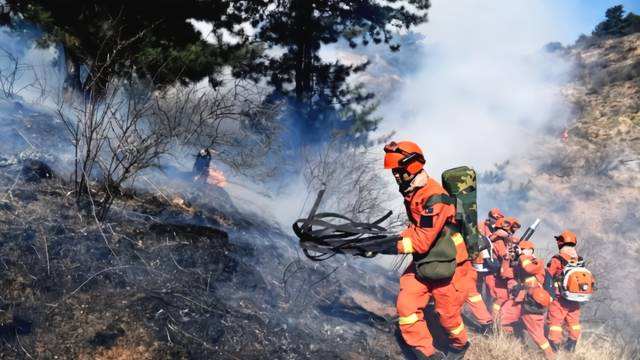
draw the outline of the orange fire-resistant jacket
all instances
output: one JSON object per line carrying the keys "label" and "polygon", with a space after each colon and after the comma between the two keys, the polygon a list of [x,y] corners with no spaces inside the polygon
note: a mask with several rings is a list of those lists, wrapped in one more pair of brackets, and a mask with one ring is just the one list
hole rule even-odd
{"label": "orange fire-resistant jacket", "polygon": [[[414,253],[423,254],[428,252],[438,237],[444,226],[448,222],[453,222],[455,217],[455,206],[442,203],[437,203],[429,207],[424,206],[431,196],[443,194],[447,194],[446,190],[436,181],[429,177],[424,186],[418,188],[411,193],[405,196],[404,201],[408,216],[411,223],[401,234],[403,240],[397,241],[397,249],[399,253],[409,254]],[[466,248],[458,246],[457,257],[458,263],[466,260],[468,256]]]}

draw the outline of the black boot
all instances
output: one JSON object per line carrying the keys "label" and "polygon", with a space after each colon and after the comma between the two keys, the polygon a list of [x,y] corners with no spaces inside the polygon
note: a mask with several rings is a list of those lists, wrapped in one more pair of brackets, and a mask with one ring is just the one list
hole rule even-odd
{"label": "black boot", "polygon": [[426,355],[420,351],[416,349],[412,349],[416,357],[416,359],[421,360],[443,360],[445,359],[445,355],[443,352],[436,350],[435,353],[429,356]]}
{"label": "black boot", "polygon": [[494,330],[494,326],[493,322],[489,322],[491,323],[481,325],[479,331],[480,334],[484,336],[488,336],[493,334]]}
{"label": "black boot", "polygon": [[449,350],[445,359],[448,360],[460,360],[464,358],[464,356],[470,345],[469,341],[463,346],[464,347],[459,349],[457,348],[449,347]]}
{"label": "black boot", "polygon": [[576,340],[568,339],[564,346],[565,351],[570,352],[575,352],[576,344],[577,346],[577,342]]}
{"label": "black boot", "polygon": [[557,344],[553,342],[550,341],[549,343],[552,349],[555,353],[557,353],[559,349],[559,344]]}

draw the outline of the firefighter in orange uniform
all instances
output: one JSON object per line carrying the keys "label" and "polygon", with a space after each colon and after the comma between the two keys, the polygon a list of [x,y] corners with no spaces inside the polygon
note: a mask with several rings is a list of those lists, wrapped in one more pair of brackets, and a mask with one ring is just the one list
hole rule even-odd
{"label": "firefighter in orange uniform", "polygon": [[[549,308],[548,317],[548,337],[553,347],[557,349],[562,342],[563,334],[563,325],[567,324],[568,338],[564,348],[569,351],[574,351],[581,333],[580,316],[580,303],[567,300],[561,297],[557,283],[555,287],[557,301],[554,301]],[[563,273],[565,264],[569,262],[578,260],[578,255],[575,248],[577,241],[576,235],[572,232],[568,230],[564,230],[559,236],[556,236],[556,241],[559,249],[559,253],[551,259],[547,265],[547,269],[549,273],[554,279]]]}
{"label": "firefighter in orange uniform", "polygon": [[553,300],[550,294],[544,289],[545,273],[544,263],[534,256],[534,244],[529,241],[521,241],[518,250],[519,254],[517,264],[514,269],[515,279],[519,282],[517,286],[511,289],[510,298],[503,306],[500,313],[500,323],[507,332],[512,332],[512,327],[521,319],[526,331],[545,354],[545,359],[555,359],[555,353],[544,334],[545,312]]}
{"label": "firefighter in orange uniform", "polygon": [[495,260],[494,265],[490,267],[494,272],[487,276],[485,280],[490,294],[492,298],[492,311],[494,317],[498,317],[501,307],[509,298],[509,282],[513,282],[513,271],[510,265],[510,255],[509,250],[513,234],[519,227],[519,222],[513,217],[497,218],[495,225],[496,230],[490,237],[492,244],[493,257]]}
{"label": "firefighter in orange uniform", "polygon": [[[424,319],[423,309],[432,297],[440,323],[447,333],[450,342],[446,359],[462,359],[469,346],[467,334],[461,315],[461,311],[473,280],[474,271],[469,260],[464,240],[459,233],[451,234],[448,230],[448,224],[455,222],[455,206],[441,202],[431,203],[430,198],[448,194],[446,190],[423,170],[425,159],[421,150],[415,143],[405,141],[397,143],[393,142],[385,146],[384,167],[391,170],[402,194],[410,223],[407,229],[401,233],[402,239],[397,242],[397,251],[401,254],[412,254],[414,259],[400,279],[400,288],[397,300],[397,307],[400,331],[406,343],[411,346],[418,359],[444,359],[445,355],[434,348],[431,335]],[[419,270],[420,260],[429,255],[432,249],[441,241],[452,241],[455,248],[455,260],[452,277],[436,281],[426,280]]]}
{"label": "firefighter in orange uniform", "polygon": [[[473,316],[481,326],[480,330],[482,334],[488,334],[492,332],[493,326],[493,316],[488,310],[485,302],[482,296],[483,289],[488,276],[493,276],[491,272],[497,269],[494,267],[495,261],[491,253],[492,249],[489,248],[480,253],[474,261],[473,266],[476,273],[476,279],[475,290],[471,290],[465,302]],[[487,220],[479,224],[479,229],[482,235],[488,239],[496,229],[494,227],[497,220],[504,217],[503,213],[498,208],[494,208],[489,211]],[[496,284],[493,278],[491,283]]]}
{"label": "firefighter in orange uniform", "polygon": [[493,326],[493,316],[488,310],[486,305],[478,288],[479,276],[485,276],[478,274],[481,272],[475,269],[472,269],[473,275],[470,279],[471,282],[468,287],[469,289],[468,294],[465,300],[465,303],[473,316],[480,325],[480,332],[485,335],[487,335],[492,332]]}
{"label": "firefighter in orange uniform", "polygon": [[501,210],[497,208],[494,208],[489,211],[487,219],[482,223],[480,224],[479,229],[482,235],[487,236],[485,237],[490,237],[491,235],[496,229],[495,225],[497,220],[505,217]]}

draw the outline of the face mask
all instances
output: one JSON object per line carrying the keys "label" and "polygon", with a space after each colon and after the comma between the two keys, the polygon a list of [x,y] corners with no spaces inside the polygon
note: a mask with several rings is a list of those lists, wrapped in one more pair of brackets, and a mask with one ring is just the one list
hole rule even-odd
{"label": "face mask", "polygon": [[411,183],[411,179],[408,179],[408,174],[405,169],[401,168],[396,168],[398,169],[393,169],[392,172],[397,183],[399,187],[399,191],[402,193],[406,192],[406,190],[410,187]]}

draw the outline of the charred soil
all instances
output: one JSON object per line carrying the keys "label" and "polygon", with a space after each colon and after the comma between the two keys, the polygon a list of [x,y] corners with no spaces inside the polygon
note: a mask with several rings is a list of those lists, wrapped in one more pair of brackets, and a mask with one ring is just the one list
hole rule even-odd
{"label": "charred soil", "polygon": [[[297,259],[294,241],[277,227],[255,215],[241,213],[225,202],[224,190],[197,187],[170,202],[167,197],[145,193],[131,194],[115,203],[108,219],[98,224],[90,211],[79,211],[70,187],[59,179],[46,176],[38,181],[28,181],[19,165],[0,168],[0,182],[3,188],[0,207],[0,358],[117,359],[177,359],[388,358],[398,354],[391,315],[384,317],[369,310],[367,304],[375,303],[393,305],[392,279],[378,279],[357,287],[359,302],[339,282],[363,283],[354,279],[370,276],[348,266],[338,269],[315,266]],[[340,281],[323,282],[339,269]]]}

